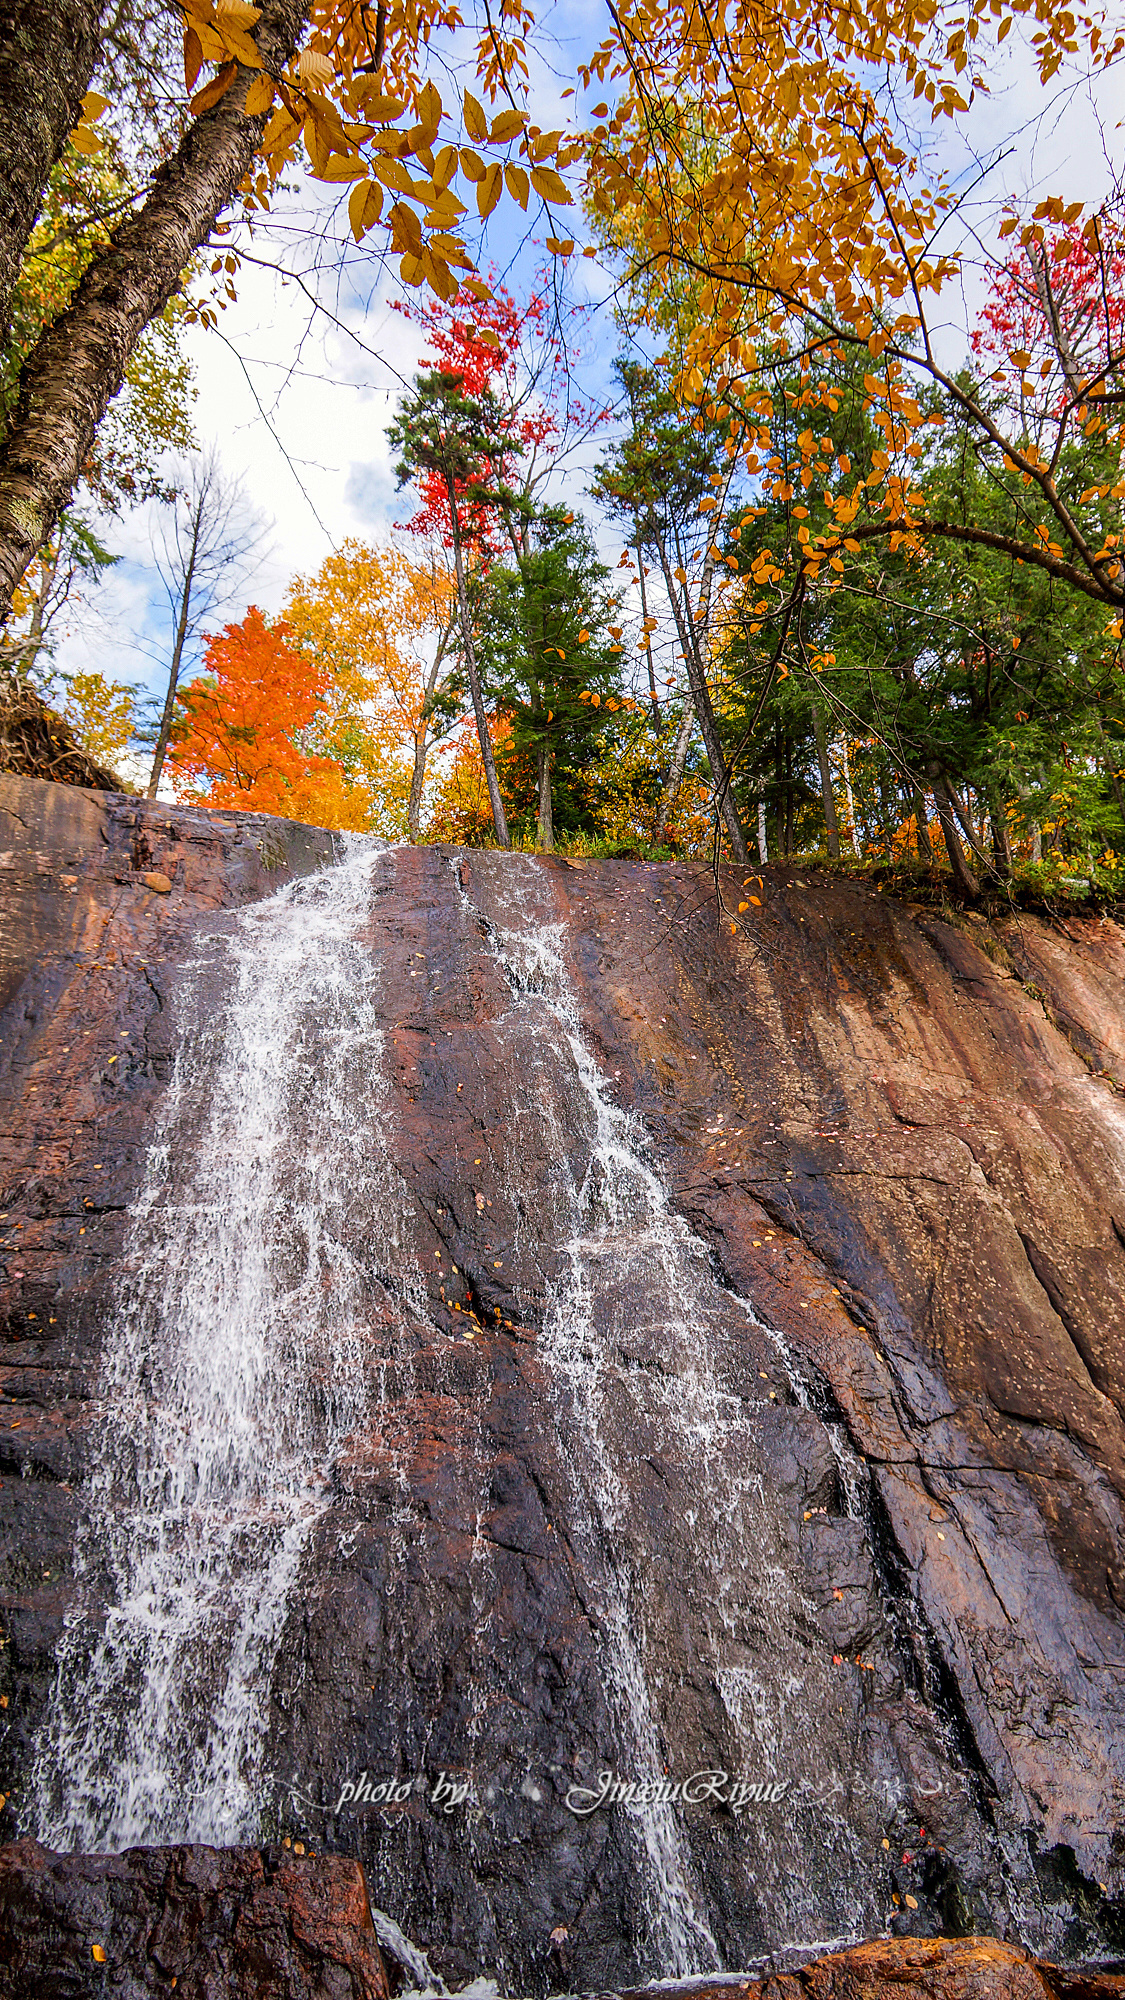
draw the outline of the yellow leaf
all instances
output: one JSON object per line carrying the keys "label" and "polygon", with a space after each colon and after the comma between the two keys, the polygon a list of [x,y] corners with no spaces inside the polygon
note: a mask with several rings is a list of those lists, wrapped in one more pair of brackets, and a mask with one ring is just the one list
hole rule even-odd
{"label": "yellow leaf", "polygon": [[741,901],[738,906],[738,911],[740,914],[749,907],[749,903],[746,901]]}
{"label": "yellow leaf", "polygon": [[490,137],[492,144],[506,144],[523,129],[524,119],[523,114],[513,108],[499,113],[493,122]]}
{"label": "yellow leaf", "polygon": [[589,640],[590,634],[588,630],[584,628],[579,632],[578,639],[578,643],[584,643]]}
{"label": "yellow leaf", "polygon": [[527,173],[523,168],[513,163],[507,163],[504,170],[504,178],[509,192],[525,212],[528,205],[530,186]]}
{"label": "yellow leaf", "polygon": [[494,162],[488,166],[483,177],[477,184],[477,204],[481,218],[485,219],[495,208],[500,198],[503,186],[503,172],[499,162]]}
{"label": "yellow leaf", "polygon": [[381,187],[368,180],[364,180],[353,187],[348,206],[349,218],[355,240],[359,241],[364,233],[377,222],[381,213],[383,195]]}
{"label": "yellow leaf", "polygon": [[256,117],[268,112],[273,102],[275,90],[275,85],[270,77],[264,74],[254,78],[249,87],[245,103],[246,116]]}
{"label": "yellow leaf", "polygon": [[464,93],[464,105],[465,123],[471,137],[478,142],[484,142],[488,136],[488,123],[482,106],[472,93],[466,89]]}
{"label": "yellow leaf", "polygon": [[307,49],[300,54],[297,65],[297,75],[302,85],[313,90],[324,90],[330,87],[334,78],[334,67],[331,59],[321,52]]}
{"label": "yellow leaf", "polygon": [[445,145],[437,155],[432,176],[435,187],[443,191],[449,184],[456,170],[458,157],[457,150],[453,145]]}
{"label": "yellow leaf", "polygon": [[261,145],[263,151],[270,152],[288,144],[301,128],[299,122],[283,105],[279,105],[273,114],[263,134]]}
{"label": "yellow leaf", "polygon": [[98,1944],[94,1944],[91,1949],[94,1960],[99,1963],[106,1963],[106,1954],[104,1948]]}
{"label": "yellow leaf", "polygon": [[574,239],[560,239],[554,236],[549,236],[545,239],[546,247],[554,254],[564,259],[572,256],[575,246]]}
{"label": "yellow leaf", "polygon": [[564,205],[571,204],[571,196],[560,176],[554,169],[544,166],[534,166],[531,171],[531,182],[536,192],[546,201]]}
{"label": "yellow leaf", "polygon": [[83,121],[91,123],[97,120],[106,109],[109,100],[92,91],[86,93],[82,101],[81,109]]}
{"label": "yellow leaf", "polygon": [[748,900],[752,904],[758,907],[762,906],[760,897],[751,895]]}
{"label": "yellow leaf", "polygon": [[84,156],[91,157],[99,155],[102,149],[102,141],[88,126],[80,125],[70,133],[70,140],[75,149]]}
{"label": "yellow leaf", "polygon": [[462,148],[460,154],[461,169],[467,178],[475,182],[480,182],[483,178],[486,170],[485,165],[480,155],[473,148]]}
{"label": "yellow leaf", "polygon": [[363,94],[360,101],[367,116],[374,121],[389,123],[400,118],[405,108],[403,100],[387,95],[375,86]]}
{"label": "yellow leaf", "polygon": [[316,177],[329,182],[345,182],[365,178],[367,170],[364,161],[358,157],[333,154],[326,163],[322,172]]}
{"label": "yellow leaf", "polygon": [[443,232],[431,234],[428,240],[430,248],[438,252],[451,263],[460,265],[468,269],[473,269],[472,260],[458,236]]}
{"label": "yellow leaf", "polygon": [[400,272],[404,282],[413,287],[420,286],[425,276],[425,268],[420,258],[406,253],[400,260]]}
{"label": "yellow leaf", "polygon": [[428,81],[418,96],[416,103],[416,110],[419,121],[429,133],[436,134],[443,114],[442,100],[438,91],[433,83]]}
{"label": "yellow leaf", "polygon": [[404,203],[398,202],[392,208],[388,217],[392,230],[392,248],[416,259],[420,259],[422,248],[421,227],[416,213]]}

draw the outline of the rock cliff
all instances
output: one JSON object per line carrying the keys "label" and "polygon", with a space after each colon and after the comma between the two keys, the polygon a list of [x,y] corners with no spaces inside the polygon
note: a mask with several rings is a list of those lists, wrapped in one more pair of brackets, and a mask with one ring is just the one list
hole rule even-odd
{"label": "rock cliff", "polygon": [[[452,1981],[487,1970],[511,1990],[547,1991],[744,1964],[791,1940],[984,1930],[1065,1960],[1125,1952],[1125,1576],[1121,1516],[1125,1476],[1125,937],[1109,920],[946,918],[797,866],[723,878],[735,933],[702,870],[414,848],[379,856],[359,927],[371,1032],[332,1113],[354,1156],[356,1199],[340,1208],[314,1282],[340,1309],[363,1400],[330,1454],[260,1691],[260,1823],[237,1838],[288,1838],[363,1859],[374,1894]],[[7,1837],[67,1824],[67,1734],[49,1736],[59,1658],[102,1627],[114,1589],[80,1534],[117,1390],[100,1371],[127,1273],[161,1258],[161,1203],[136,1206],[155,1134],[189,1154],[199,1106],[161,1127],[176,1036],[222,1016],[240,911],[335,857],[333,839],[298,827],[4,780],[0,1159],[3,1782]],[[302,1028],[303,1097],[287,1130],[310,1130],[317,1079],[335,1058]],[[291,1224],[301,1285],[313,1282],[308,1220]],[[628,1784],[690,1788],[670,1803],[621,1793]],[[104,1787],[112,1790],[117,1720],[106,1714]],[[200,1718],[218,1667],[199,1650]],[[173,1176],[167,1214],[201,1199]]]}

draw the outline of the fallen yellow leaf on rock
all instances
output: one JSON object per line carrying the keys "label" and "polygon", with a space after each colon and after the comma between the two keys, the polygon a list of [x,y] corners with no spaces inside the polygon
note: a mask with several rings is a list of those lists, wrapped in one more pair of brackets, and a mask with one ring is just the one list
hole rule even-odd
{"label": "fallen yellow leaf on rock", "polygon": [[104,1949],[98,1944],[92,1945],[92,1955],[95,1961],[103,1964],[106,1960],[106,1954]]}

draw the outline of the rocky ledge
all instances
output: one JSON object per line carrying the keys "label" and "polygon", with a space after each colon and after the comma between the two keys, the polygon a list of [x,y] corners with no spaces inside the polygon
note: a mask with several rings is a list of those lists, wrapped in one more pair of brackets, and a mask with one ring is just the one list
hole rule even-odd
{"label": "rocky ledge", "polygon": [[[148,2000],[174,1992],[177,2000],[391,2000],[414,1970],[391,1957],[384,1963],[360,1865],[338,1857],[298,1857],[280,1848],[141,1847],[115,1856],[59,1856],[28,1839],[0,1849],[0,2000]],[[793,1971],[778,1969],[720,1981],[662,1984],[596,2000],[1123,2000],[1125,1972],[1062,1969],[993,1939],[880,1940],[813,1960]]]}
{"label": "rocky ledge", "polygon": [[[652,1691],[652,1739],[665,1771],[736,1770],[735,1709],[775,1738],[785,1800],[738,1816],[719,1801],[684,1815],[679,1860],[710,1926],[707,1964],[745,1965],[779,1940],[898,1933],[907,1990],[990,1994],[1020,1956],[962,1956],[961,1987],[921,1982],[941,1936],[990,1932],[1064,1961],[1125,1951],[1125,936],[1108,919],[944,916],[798,866],[723,877],[724,913],[705,870],[417,849],[383,855],[364,934],[384,1052],[377,1111],[401,1197],[363,1333],[372,1357],[370,1411],[340,1458],[275,1661],[264,1721],[273,1784],[262,1829],[362,1860],[372,1889],[453,1985],[486,1971],[512,1992],[625,1987],[661,1970],[652,1896],[628,1815],[614,1804],[577,1818],[565,1800],[620,1761],[621,1727],[604,1666],[624,1585]],[[0,1705],[0,1782],[8,1838],[37,1828],[35,1741],[52,1699],[58,1643],[76,1601],[74,1546],[98,1420],[99,1365],[128,1219],[170,1067],[182,967],[195,939],[289,876],[333,858],[332,836],[270,822],[6,780],[4,1010],[0,1023]],[[589,1532],[583,1415],[542,1335],[574,1259],[571,1190],[584,1187],[597,1137],[564,1032],[511,939],[533,935],[559,953],[587,1050],[662,1189],[662,1242],[705,1303],[713,1372],[742,1456],[667,1424],[667,1321],[651,1305],[659,1261],[587,1245],[590,1317],[618,1515],[614,1539]],[[733,1492],[764,1494],[740,1575],[715,1578],[701,1452]]]}
{"label": "rocky ledge", "polygon": [[340,1857],[310,1860],[279,1849],[137,1848],[120,1855],[59,1856],[28,1839],[0,1849],[0,2000],[147,2000],[175,1992],[178,2000],[389,2000],[388,1984],[369,1909],[363,1872],[358,1864]]}

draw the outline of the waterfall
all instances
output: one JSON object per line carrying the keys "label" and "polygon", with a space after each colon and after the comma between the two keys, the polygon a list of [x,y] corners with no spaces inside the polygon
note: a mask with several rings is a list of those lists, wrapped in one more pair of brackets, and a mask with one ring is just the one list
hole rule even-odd
{"label": "waterfall", "polygon": [[338,867],[288,886],[197,944],[178,1003],[183,1022],[174,1072],[128,1231],[118,1309],[106,1341],[98,1420],[102,1433],[76,1558],[85,1604],[64,1636],[51,1719],[36,1762],[41,1837],[51,1845],[94,1849],[179,1839],[237,1843],[259,1833],[271,1668],[303,1551],[331,1497],[334,1459],[366,1407],[368,1363],[364,1339],[373,1294],[398,1287],[405,1194],[387,1155],[375,965],[359,940],[381,855],[374,841],[352,838]]}
{"label": "waterfall", "polygon": [[[176,1063],[127,1233],[116,1311],[106,1334],[94,1460],[76,1554],[80,1600],[60,1647],[55,1701],[37,1753],[38,1834],[51,1845],[96,1849],[175,1840],[233,1843],[264,1838],[280,1780],[266,1758],[281,1644],[300,1648],[298,1581],[314,1547],[334,1551],[344,1573],[359,1528],[382,1551],[385,1640],[340,1759],[404,1752],[407,1776],[424,1786],[434,1721],[457,1768],[522,1756],[521,1719],[508,1742],[496,1716],[522,1717],[525,1685],[505,1686],[502,1590],[486,1530],[495,1443],[484,1424],[501,1327],[474,1345],[429,1313],[381,1026],[395,1002],[369,940],[381,872],[398,865],[372,843],[353,838],[338,865],[214,926],[197,944],[178,988]],[[629,1897],[622,1947],[646,1974],[691,1976],[792,1939],[852,1937],[882,1926],[878,1887],[866,1862],[873,1830],[906,1794],[885,1760],[879,1800],[857,1808],[840,1773],[874,1767],[828,1662],[790,1523],[772,1482],[789,1423],[819,1424],[793,1357],[716,1275],[707,1247],[675,1211],[641,1120],[623,1110],[579,1012],[548,870],[521,856],[480,857],[466,870],[448,947],[471,969],[483,942],[506,982],[486,1034],[504,1051],[487,1111],[490,1152],[519,1248],[534,1237],[520,1310],[541,1322],[526,1381],[544,1385],[544,1477],[578,1575],[584,1646],[596,1646],[598,1742],[610,1731],[616,1778],[646,1783],[721,1768],[738,1781],[784,1783],[783,1810],[711,1816],[664,1800],[616,1813],[608,1840]],[[488,1828],[488,1768],[464,1831],[432,1814],[348,1827],[385,1899],[417,1928],[431,1855],[496,1962],[506,1950],[490,1878],[503,1863]],[[454,1412],[439,1518],[415,1492],[411,1432],[416,1404],[437,1391]],[[528,1765],[519,1797],[563,1820],[563,1852],[597,1850],[561,1801],[583,1745],[569,1736],[549,1779]],[[285,1753],[311,1812],[324,1768],[297,1730]],[[457,1531],[468,1551],[458,1593],[446,1584],[443,1539]],[[859,1471],[840,1459],[846,1507],[857,1509]],[[472,1061],[472,1002],[456,1063]],[[439,1217],[444,1127],[434,1132]],[[530,1874],[530,1887],[549,1904],[555,1884]],[[425,1653],[430,1628],[444,1632],[440,1659]],[[440,1076],[444,1038],[433,1037],[430,1070]]]}
{"label": "waterfall", "polygon": [[[562,1254],[539,1339],[570,1479],[570,1523],[600,1597],[603,1678],[619,1731],[619,1776],[671,1780],[716,1763],[750,1781],[783,1780],[789,1788],[780,1816],[745,1816],[741,1861],[763,1906],[764,1943],[802,1939],[848,1940],[882,1924],[852,1817],[825,1785],[825,1769],[846,1770],[856,1751],[822,1642],[809,1644],[816,1618],[799,1565],[780,1533],[760,1432],[781,1416],[767,1377],[786,1379],[791,1402],[813,1419],[806,1380],[784,1342],[715,1277],[707,1248],[675,1211],[651,1160],[651,1144],[640,1121],[620,1108],[581,1023],[566,960],[566,928],[553,919],[549,876],[532,861],[512,857],[476,901],[514,998],[506,1026],[512,1071],[524,1080],[511,1139],[512,1171],[530,1150],[554,1164],[554,1226]],[[684,1807],[657,1803],[629,1814],[647,1906],[653,1970],[667,1977],[706,1972],[723,1964],[698,1863],[686,1837]],[[664,1466],[683,1513],[694,1565],[685,1578],[703,1658],[675,1656],[659,1628],[667,1555],[636,1508],[634,1469],[646,1460]],[[703,1735],[681,1696],[685,1669],[710,1685],[715,1705]],[[847,1511],[859,1513],[856,1462],[828,1429]],[[575,1133],[586,1135],[586,1170],[571,1167]],[[900,1781],[888,1777],[882,1807],[906,1795]],[[745,1368],[749,1351],[772,1358],[773,1368]]]}

